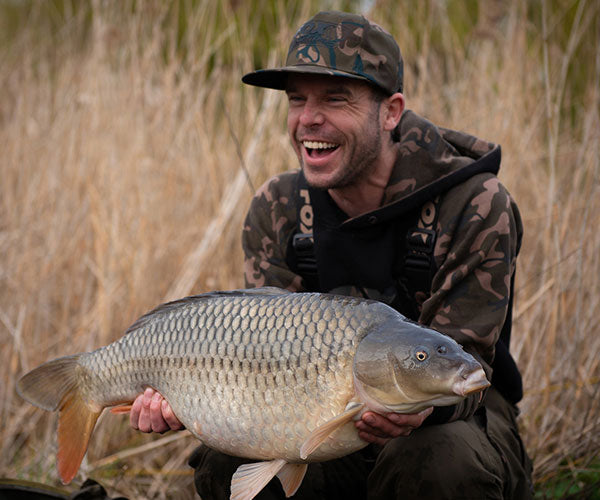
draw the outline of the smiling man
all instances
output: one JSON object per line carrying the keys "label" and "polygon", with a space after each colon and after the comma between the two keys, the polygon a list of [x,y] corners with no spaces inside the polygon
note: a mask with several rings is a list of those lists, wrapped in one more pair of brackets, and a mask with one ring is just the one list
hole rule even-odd
{"label": "smiling man", "polygon": [[[531,465],[518,434],[516,404],[522,396],[520,373],[509,352],[513,279],[523,229],[515,202],[496,177],[500,164],[500,147],[463,133],[441,128],[404,107],[402,58],[394,38],[379,26],[356,14],[322,11],[303,25],[291,41],[285,67],[254,71],[242,77],[245,83],[285,91],[289,102],[288,131],[301,168],[271,178],[257,191],[246,217],[242,241],[245,253],[245,275],[247,287],[276,286],[296,291],[320,291],[361,296],[385,302],[412,319],[452,337],[481,362],[492,384],[481,402],[479,396],[468,396],[462,403],[410,415],[366,413],[356,424],[360,436],[371,445],[355,454],[320,464],[312,464],[295,498],[419,499],[464,498],[531,498]],[[229,498],[230,477],[242,461],[203,447],[189,461],[196,470],[196,486],[203,500]],[[130,418],[135,429],[160,431],[180,425],[158,395],[147,394],[137,400]],[[279,482],[273,480],[257,499],[284,498]]]}

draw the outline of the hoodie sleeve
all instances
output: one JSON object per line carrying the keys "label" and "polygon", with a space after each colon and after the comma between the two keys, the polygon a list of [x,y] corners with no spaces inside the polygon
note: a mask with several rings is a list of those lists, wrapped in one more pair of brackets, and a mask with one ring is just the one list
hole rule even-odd
{"label": "hoodie sleeve", "polygon": [[292,195],[295,184],[295,176],[289,172],[272,178],[259,188],[252,201],[244,223],[242,234],[242,245],[244,253],[244,267],[245,283],[247,288],[266,286],[273,286],[287,289],[294,292],[303,291],[302,281],[301,277],[290,270],[286,262],[286,253],[288,242],[296,227],[295,220],[295,206],[292,202]]}
{"label": "hoodie sleeve", "polygon": [[[483,174],[474,177],[446,194],[441,208],[435,252],[435,257],[438,270],[433,279],[431,295],[423,304],[419,321],[454,338],[483,365],[487,375],[491,380],[491,364],[494,358],[496,344],[508,312],[511,279],[513,275],[522,233],[521,221],[517,208],[508,192],[494,175]],[[465,419],[476,411],[479,396],[473,395],[457,406],[448,420]]]}

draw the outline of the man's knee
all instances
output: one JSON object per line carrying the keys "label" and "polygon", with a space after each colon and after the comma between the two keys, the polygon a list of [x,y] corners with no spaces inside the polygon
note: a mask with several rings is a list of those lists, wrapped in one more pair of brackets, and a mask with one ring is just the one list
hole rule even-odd
{"label": "man's knee", "polygon": [[369,498],[375,498],[474,498],[503,498],[503,479],[504,469],[501,459],[487,438],[483,427],[475,419],[471,421],[460,421],[442,425],[421,428],[407,438],[398,438],[389,442],[380,453],[373,471],[369,478]]}
{"label": "man's knee", "polygon": [[231,477],[243,460],[220,453],[205,446],[201,446],[194,451],[190,457],[188,464],[195,469],[194,474],[194,479],[195,487],[202,499],[228,500],[230,496],[230,487]]}
{"label": "man's knee", "polygon": [[[194,451],[187,463],[195,469],[194,476],[195,489],[203,500],[229,500],[231,492],[231,478],[240,465],[256,461],[227,455],[207,447],[203,446]],[[256,495],[255,500],[283,500],[285,495],[278,479],[274,478]],[[310,470],[295,497],[303,500],[316,497],[310,493],[310,489],[315,471]]]}

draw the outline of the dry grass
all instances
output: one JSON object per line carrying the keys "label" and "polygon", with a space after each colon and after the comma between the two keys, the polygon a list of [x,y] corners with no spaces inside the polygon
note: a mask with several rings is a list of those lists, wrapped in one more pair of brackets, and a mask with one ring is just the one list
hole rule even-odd
{"label": "dry grass", "polygon": [[[296,166],[284,129],[286,104],[278,92],[244,88],[238,79],[245,72],[281,58],[294,27],[317,9],[284,2],[206,2],[146,2],[141,10],[132,2],[93,2],[69,11],[65,1],[50,23],[46,6],[35,3],[28,18],[0,48],[0,173],[0,475],[54,483],[55,419],[21,401],[13,389],[18,376],[48,358],[93,348],[115,340],[136,317],[165,299],[208,290],[242,286],[239,237],[242,220],[252,192],[245,175],[257,186],[273,173]],[[562,467],[584,467],[600,447],[600,341],[596,314],[600,298],[599,169],[600,155],[600,8],[596,2],[536,3],[537,11],[526,1],[487,2],[475,17],[460,11],[460,2],[411,2],[406,15],[388,16],[401,8],[390,0],[377,2],[371,16],[396,34],[405,55],[408,106],[439,124],[466,130],[503,145],[502,177],[521,207],[527,233],[519,263],[513,349],[525,376],[521,422],[528,448],[536,463],[535,478],[543,483]],[[154,438],[130,432],[123,418],[110,415],[101,418],[80,477],[95,476],[112,490],[133,498],[193,498],[191,477],[184,461],[197,442],[185,435],[165,436],[157,447]],[[586,56],[587,71],[575,71],[575,59]],[[452,22],[453,16],[466,19],[466,27]]]}

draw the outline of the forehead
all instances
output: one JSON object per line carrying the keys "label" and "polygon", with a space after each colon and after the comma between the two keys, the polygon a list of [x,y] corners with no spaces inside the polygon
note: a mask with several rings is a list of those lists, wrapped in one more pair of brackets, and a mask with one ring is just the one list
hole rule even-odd
{"label": "forehead", "polygon": [[356,95],[364,93],[371,93],[371,86],[362,80],[337,76],[327,75],[297,74],[292,73],[288,76],[285,88],[286,92],[306,92],[329,93],[343,93],[351,95]]}

